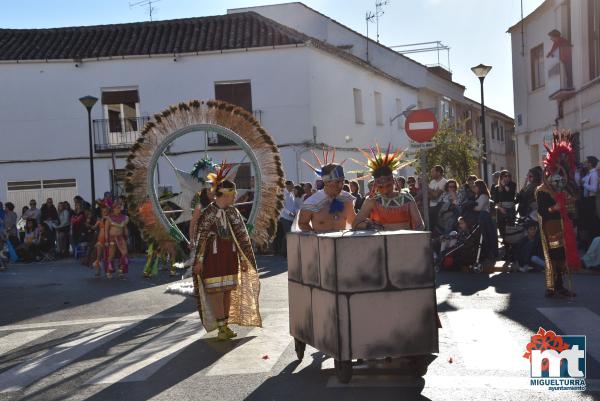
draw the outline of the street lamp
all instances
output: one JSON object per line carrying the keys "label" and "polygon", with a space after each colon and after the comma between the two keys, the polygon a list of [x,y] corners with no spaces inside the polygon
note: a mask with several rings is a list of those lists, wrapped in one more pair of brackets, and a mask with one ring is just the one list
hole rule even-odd
{"label": "street lamp", "polygon": [[486,76],[492,68],[491,66],[487,66],[480,63],[479,65],[471,68],[480,81],[481,93],[481,114],[482,136],[483,163],[483,180],[487,183],[488,176],[487,159],[487,145],[485,117],[484,94],[483,84]]}
{"label": "street lamp", "polygon": [[92,136],[91,115],[91,111],[98,99],[95,97],[89,95],[79,98],[79,100],[83,105],[86,109],[88,114],[88,123],[89,145],[90,174],[91,182],[91,196],[92,214],[94,214],[95,209],[94,204],[96,199],[95,196],[94,164],[93,151],[93,140]]}

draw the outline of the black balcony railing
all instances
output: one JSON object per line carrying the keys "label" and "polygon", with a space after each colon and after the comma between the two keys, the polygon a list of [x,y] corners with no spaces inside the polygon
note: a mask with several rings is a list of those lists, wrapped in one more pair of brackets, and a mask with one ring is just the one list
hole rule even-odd
{"label": "black balcony railing", "polygon": [[102,152],[121,151],[128,150],[135,143],[139,136],[140,132],[145,124],[150,118],[146,116],[141,117],[118,119],[103,119],[93,120],[94,144],[95,152]]}

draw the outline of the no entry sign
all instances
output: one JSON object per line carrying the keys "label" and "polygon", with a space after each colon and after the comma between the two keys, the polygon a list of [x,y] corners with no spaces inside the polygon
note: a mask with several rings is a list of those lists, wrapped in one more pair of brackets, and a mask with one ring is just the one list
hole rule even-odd
{"label": "no entry sign", "polygon": [[438,123],[434,114],[430,110],[416,110],[411,112],[405,121],[405,130],[410,139],[421,143],[430,141],[438,130]]}

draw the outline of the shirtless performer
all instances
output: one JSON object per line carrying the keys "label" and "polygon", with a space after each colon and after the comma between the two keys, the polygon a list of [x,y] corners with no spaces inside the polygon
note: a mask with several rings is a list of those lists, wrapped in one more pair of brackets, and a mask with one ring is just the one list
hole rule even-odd
{"label": "shirtless performer", "polygon": [[301,207],[298,219],[298,225],[300,230],[306,232],[318,232],[338,231],[350,228],[356,216],[353,205],[354,197],[347,192],[342,190],[344,183],[344,172],[342,166],[334,163],[329,163],[318,169],[313,168],[318,176],[324,181],[324,188],[305,200]]}

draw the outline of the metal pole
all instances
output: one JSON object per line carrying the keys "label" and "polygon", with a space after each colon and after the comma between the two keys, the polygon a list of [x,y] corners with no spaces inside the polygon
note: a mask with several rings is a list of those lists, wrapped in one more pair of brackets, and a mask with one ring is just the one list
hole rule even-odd
{"label": "metal pole", "polygon": [[483,175],[482,179],[487,183],[488,176],[487,155],[487,147],[486,128],[485,117],[484,94],[484,89],[483,85],[484,81],[484,77],[479,77],[481,89],[481,115],[482,137],[482,148],[483,158],[482,163],[483,171]]}
{"label": "metal pole", "polygon": [[423,208],[423,217],[426,230],[430,230],[429,215],[428,185],[427,178],[427,151],[422,149],[421,154],[421,192]]}
{"label": "metal pole", "polygon": [[96,199],[95,194],[95,190],[94,167],[93,144],[92,132],[91,119],[91,108],[88,108],[88,122],[89,144],[89,151],[90,167],[91,189],[91,200],[90,204],[92,205],[92,215],[95,215],[95,208],[94,204]]}
{"label": "metal pole", "polygon": [[115,199],[116,191],[116,168],[115,151],[111,152],[112,165],[111,184],[111,195],[113,199]]}

